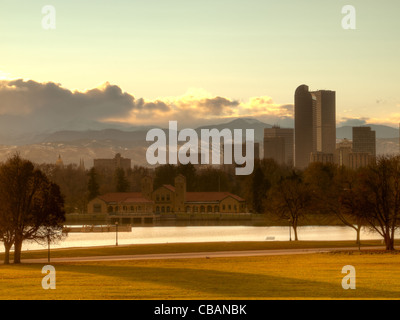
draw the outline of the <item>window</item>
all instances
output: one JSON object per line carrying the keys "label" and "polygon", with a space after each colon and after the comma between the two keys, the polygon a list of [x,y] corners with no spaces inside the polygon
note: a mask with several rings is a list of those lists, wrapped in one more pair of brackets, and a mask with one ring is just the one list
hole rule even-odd
{"label": "window", "polygon": [[200,207],[200,212],[203,213],[205,212],[205,207],[203,206]]}
{"label": "window", "polygon": [[167,194],[166,196],[166,200],[169,201],[170,201],[170,194]]}
{"label": "window", "polygon": [[112,213],[113,212],[113,208],[114,207],[110,206],[108,208],[108,213]]}
{"label": "window", "polygon": [[191,211],[189,206],[186,206],[186,213],[190,213]]}
{"label": "window", "polygon": [[219,206],[214,206],[214,212],[219,212]]}
{"label": "window", "polygon": [[212,212],[212,206],[207,206],[207,212]]}
{"label": "window", "polygon": [[160,199],[160,197],[158,193],[156,196],[156,201],[159,201]]}
{"label": "window", "polygon": [[100,213],[101,211],[101,204],[95,204],[97,203],[93,204],[93,212],[96,213]]}

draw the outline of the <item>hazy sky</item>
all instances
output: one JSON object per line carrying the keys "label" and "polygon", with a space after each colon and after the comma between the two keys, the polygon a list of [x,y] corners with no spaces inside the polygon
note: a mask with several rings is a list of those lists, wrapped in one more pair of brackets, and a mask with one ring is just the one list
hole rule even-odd
{"label": "hazy sky", "polygon": [[[337,91],[337,121],[349,118],[367,118],[369,122],[397,124],[400,120],[400,90],[399,86],[400,62],[400,2],[396,0],[245,0],[180,0],[112,1],[0,0],[0,79],[6,80],[0,89],[8,92],[7,81],[11,79],[30,79],[39,83],[54,82],[67,90],[84,92],[98,87],[106,82],[119,87],[122,91],[141,103],[141,107],[121,119],[119,111],[114,116],[107,113],[108,119],[121,120],[145,124],[154,120],[166,122],[183,110],[199,111],[197,118],[205,119],[209,113],[215,117],[255,116],[264,121],[263,115],[288,116],[296,87],[304,83],[312,90],[328,89]],[[344,30],[341,25],[343,6],[349,4],[356,8],[357,30]],[[56,30],[42,29],[43,5],[53,5],[56,10]],[[11,111],[0,100],[0,116]],[[35,110],[29,103],[28,98],[24,98],[27,105],[23,110]]]}

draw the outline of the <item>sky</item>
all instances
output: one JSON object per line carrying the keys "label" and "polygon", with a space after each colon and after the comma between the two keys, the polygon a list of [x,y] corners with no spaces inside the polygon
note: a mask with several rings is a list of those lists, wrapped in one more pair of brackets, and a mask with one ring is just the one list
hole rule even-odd
{"label": "sky", "polygon": [[[204,0],[200,1],[182,0],[112,1],[0,0],[0,123],[6,122],[11,118],[36,116],[38,125],[61,126],[61,117],[68,118],[64,124],[79,121],[121,122],[134,125],[167,124],[168,120],[178,120],[183,126],[194,126],[237,117],[254,117],[262,121],[278,123],[293,116],[294,91],[300,84],[307,84],[311,90],[327,89],[336,91],[337,124],[358,122],[387,124],[397,126],[400,121],[399,61],[400,51],[400,2],[396,0],[279,0]],[[342,7],[351,4],[356,10],[356,30],[345,30],[342,26]],[[42,27],[44,5],[52,5],[56,11],[56,28],[48,31]]]}

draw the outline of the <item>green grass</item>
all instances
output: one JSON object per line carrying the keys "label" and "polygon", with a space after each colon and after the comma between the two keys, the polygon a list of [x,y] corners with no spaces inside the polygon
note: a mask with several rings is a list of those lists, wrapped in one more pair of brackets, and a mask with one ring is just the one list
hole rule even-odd
{"label": "green grass", "polygon": [[[29,264],[0,266],[0,278],[1,284],[0,299],[214,299],[228,300],[233,299],[398,299],[400,295],[400,255],[388,253],[376,254],[359,252],[349,253],[334,253],[257,257],[196,259],[158,260],[75,263],[57,263],[53,264],[56,269],[56,290],[44,290],[41,286],[42,277],[40,264]],[[344,275],[340,272],[345,265],[353,265],[356,269],[356,290],[344,290],[340,284]]]}

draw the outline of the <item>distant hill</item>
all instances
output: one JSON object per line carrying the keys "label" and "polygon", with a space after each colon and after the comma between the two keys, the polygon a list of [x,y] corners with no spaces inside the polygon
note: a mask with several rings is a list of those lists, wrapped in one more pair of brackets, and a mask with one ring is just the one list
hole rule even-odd
{"label": "distant hill", "polygon": [[215,125],[203,126],[196,129],[197,132],[199,133],[201,129],[211,129],[215,128],[221,130],[226,128],[231,130],[238,129],[244,130],[247,129],[254,129],[255,139],[256,141],[261,142],[263,141],[264,131],[265,128],[271,128],[272,125],[262,122],[256,119],[248,118],[239,118],[234,120],[227,123],[219,124]]}
{"label": "distant hill", "polygon": [[[65,164],[78,163],[80,159],[84,159],[86,166],[91,167],[95,158],[112,158],[117,152],[126,157],[131,158],[134,165],[147,165],[146,156],[146,150],[150,143],[146,141],[147,132],[155,126],[137,126],[139,127],[112,128],[93,130],[65,130],[48,133],[27,134],[14,140],[13,145],[0,141],[0,161],[4,160],[11,154],[17,150],[24,157],[38,163],[55,163],[60,153]],[[265,128],[269,128],[273,126],[253,118],[239,118],[227,122],[213,125],[202,126],[195,129],[199,134],[201,129],[210,129],[215,128],[219,130],[226,129],[255,129],[255,141],[261,143],[262,150],[263,132]],[[369,125],[377,134],[377,154],[392,153],[397,153],[399,149],[399,132],[397,128],[381,125]],[[337,127],[337,139],[352,139],[352,126],[347,126]]]}

